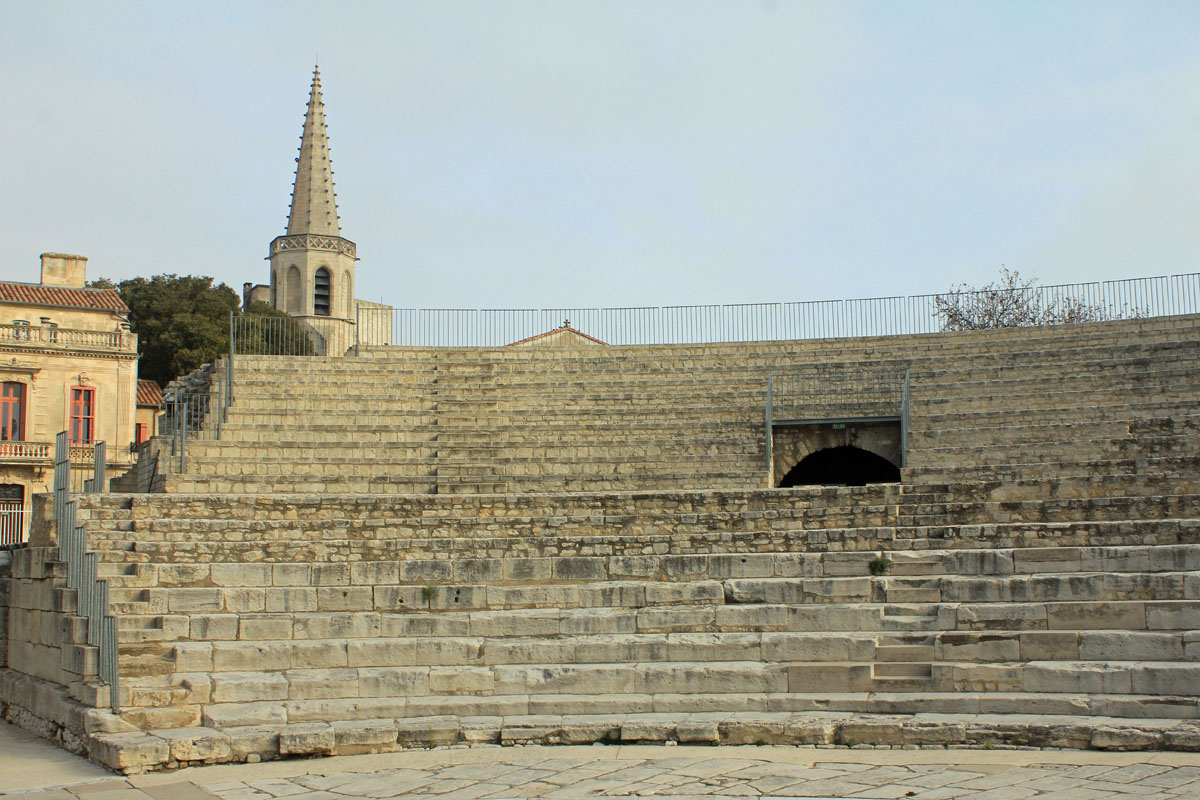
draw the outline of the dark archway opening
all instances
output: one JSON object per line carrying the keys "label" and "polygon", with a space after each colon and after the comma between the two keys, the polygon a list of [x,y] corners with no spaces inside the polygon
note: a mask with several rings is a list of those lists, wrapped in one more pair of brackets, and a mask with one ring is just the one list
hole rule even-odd
{"label": "dark archway opening", "polygon": [[878,483],[895,483],[901,481],[900,469],[886,459],[871,452],[852,446],[841,446],[817,451],[808,455],[787,473],[779,484],[780,488],[814,485],[855,486]]}

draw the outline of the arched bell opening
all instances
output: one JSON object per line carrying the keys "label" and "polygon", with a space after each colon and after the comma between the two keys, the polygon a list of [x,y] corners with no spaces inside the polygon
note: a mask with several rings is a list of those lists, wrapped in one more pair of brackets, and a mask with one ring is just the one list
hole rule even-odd
{"label": "arched bell opening", "polygon": [[834,486],[860,486],[879,483],[898,483],[901,479],[900,469],[890,461],[872,452],[853,446],[838,446],[815,451],[804,458],[784,475],[778,486],[782,488],[817,485]]}

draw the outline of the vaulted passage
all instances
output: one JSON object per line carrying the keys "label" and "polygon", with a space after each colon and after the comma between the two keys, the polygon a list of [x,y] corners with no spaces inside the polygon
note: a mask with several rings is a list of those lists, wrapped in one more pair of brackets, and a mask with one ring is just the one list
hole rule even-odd
{"label": "vaulted passage", "polygon": [[867,484],[900,482],[900,469],[886,459],[866,450],[851,446],[840,446],[817,451],[808,455],[786,474],[779,484],[780,488],[811,485],[840,485],[859,486]]}

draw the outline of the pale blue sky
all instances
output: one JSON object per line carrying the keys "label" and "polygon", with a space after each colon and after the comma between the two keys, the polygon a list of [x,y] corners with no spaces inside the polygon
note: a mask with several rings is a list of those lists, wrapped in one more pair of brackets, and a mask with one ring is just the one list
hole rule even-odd
{"label": "pale blue sky", "polygon": [[358,296],[405,306],[495,307],[683,304],[834,298],[941,291],[957,281],[985,284],[1004,264],[1050,283],[1197,271],[1200,233],[1200,2],[1056,2],[707,2],[696,0],[341,2],[76,2],[1,0],[0,65],[5,84],[0,141],[0,278],[37,281],[37,254],[48,249],[86,254],[91,275],[209,274],[239,289],[243,281],[266,282],[266,245],[283,231],[311,67],[319,52],[343,230],[359,246]]}

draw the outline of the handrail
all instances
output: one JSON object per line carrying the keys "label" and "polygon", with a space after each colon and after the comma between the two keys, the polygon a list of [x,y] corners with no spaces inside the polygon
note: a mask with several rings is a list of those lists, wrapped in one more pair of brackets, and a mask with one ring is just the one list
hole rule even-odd
{"label": "handrail", "polygon": [[124,329],[106,330],[89,330],[62,328],[52,325],[0,324],[0,344],[25,344],[46,347],[69,348],[98,348],[123,351],[136,352],[136,335]]}

